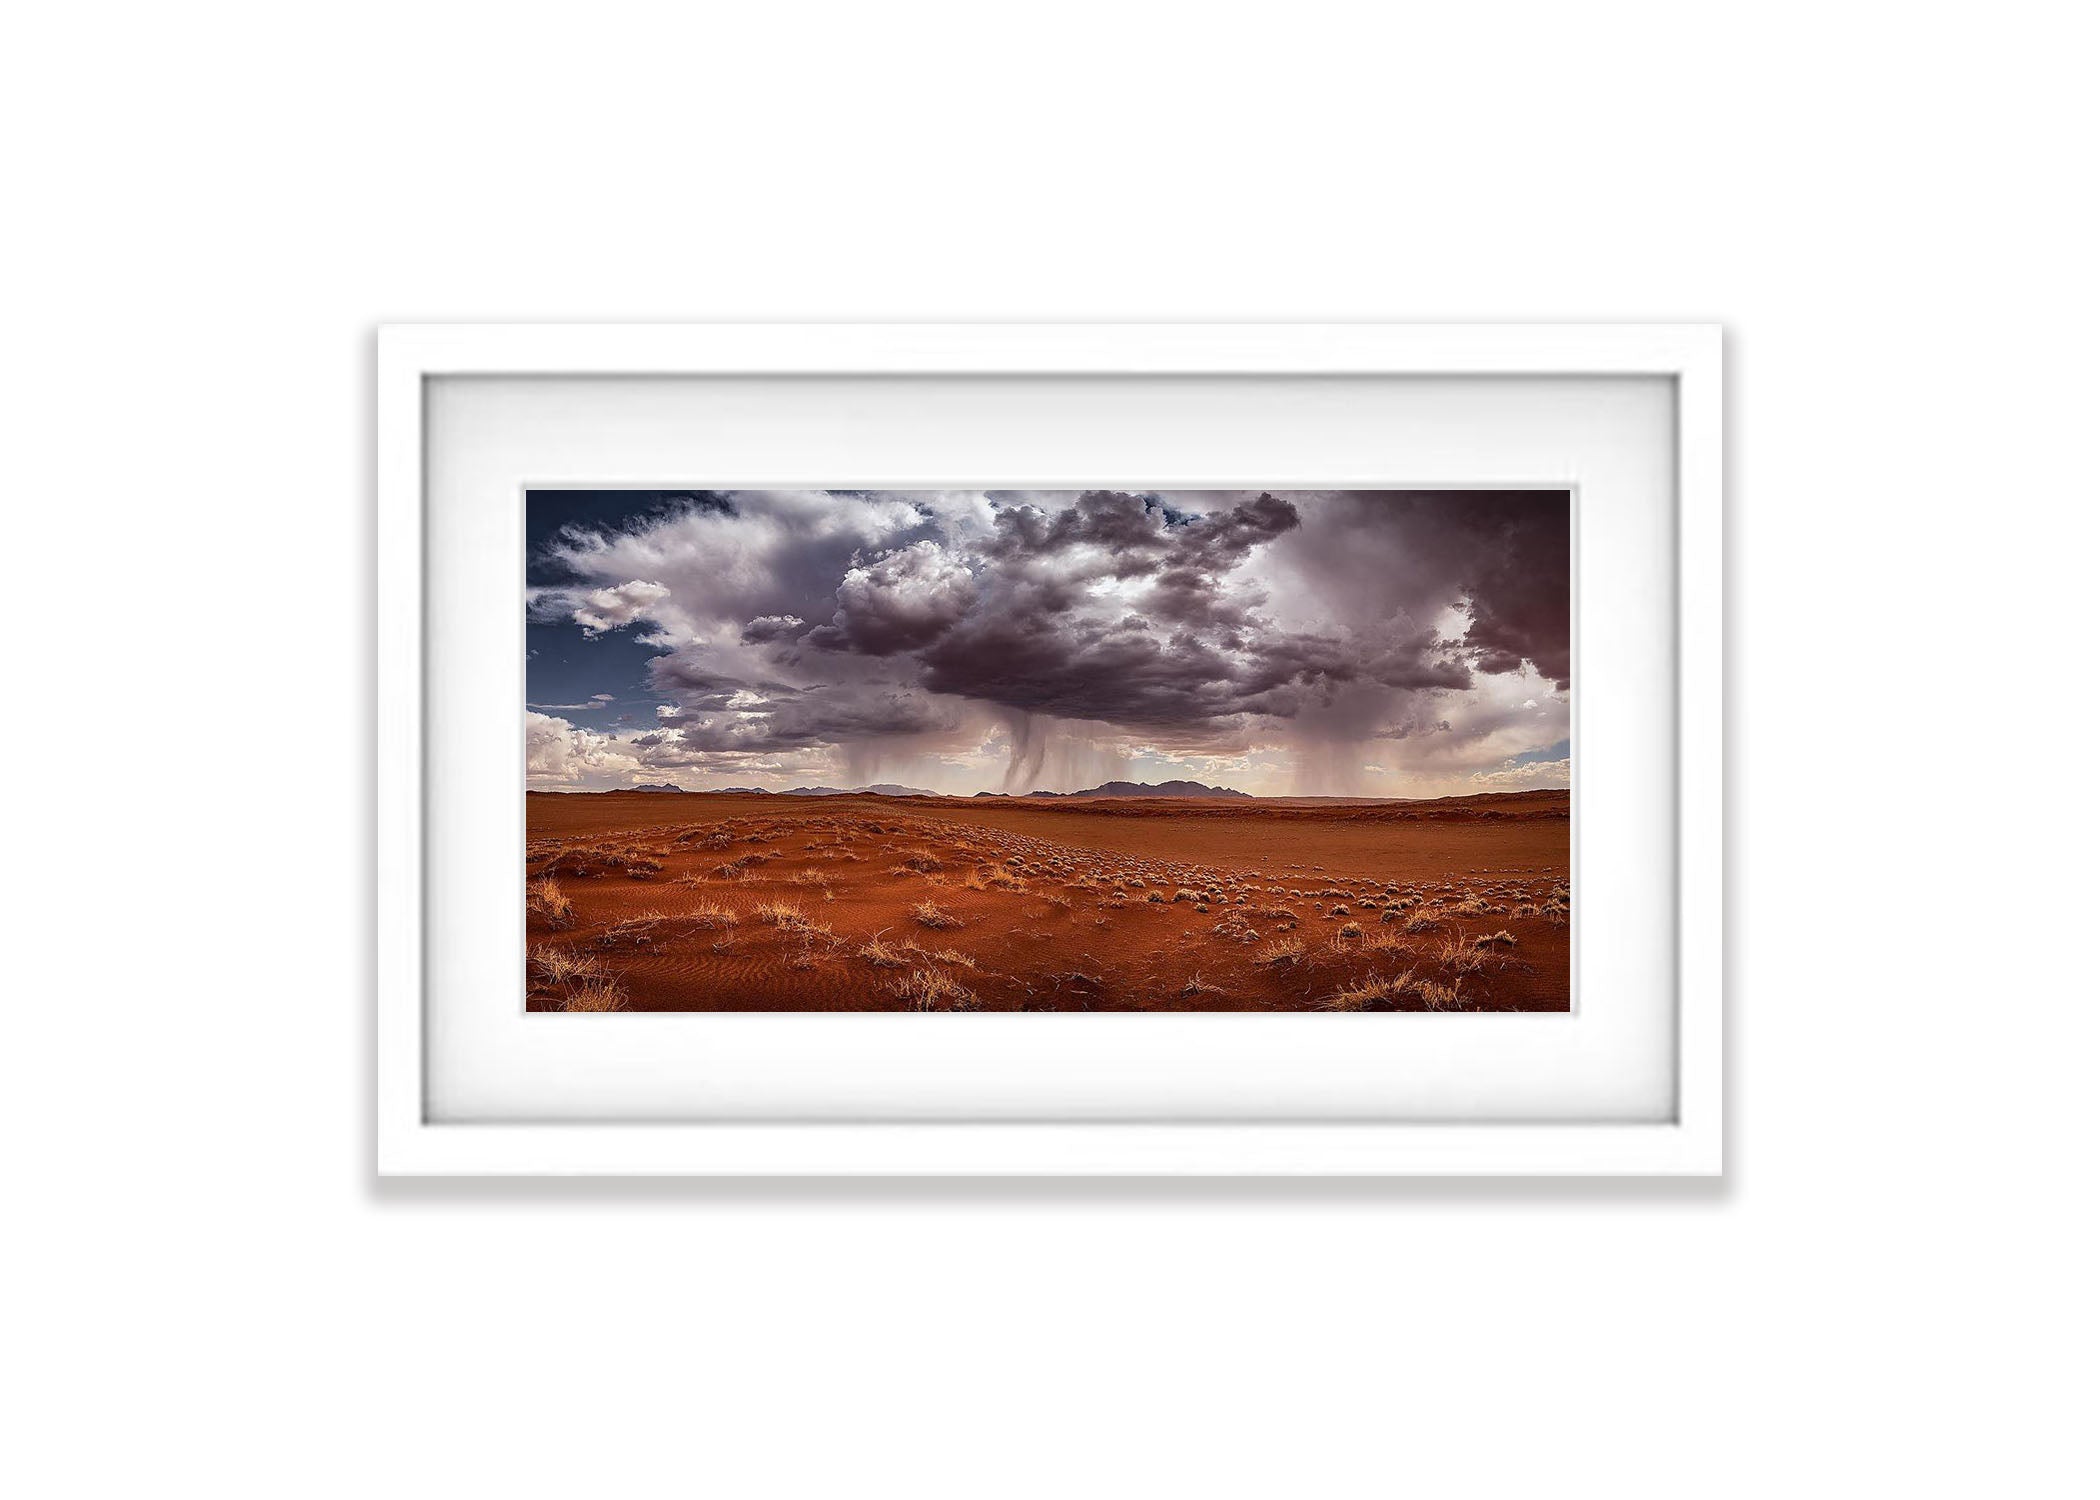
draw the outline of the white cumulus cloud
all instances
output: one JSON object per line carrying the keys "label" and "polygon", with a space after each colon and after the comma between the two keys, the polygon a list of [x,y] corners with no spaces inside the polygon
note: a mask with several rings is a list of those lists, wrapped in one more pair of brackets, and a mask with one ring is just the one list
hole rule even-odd
{"label": "white cumulus cloud", "polygon": [[642,580],[633,580],[617,586],[597,589],[588,594],[573,612],[574,621],[592,635],[630,625],[647,615],[651,608],[670,595],[670,590],[661,584]]}

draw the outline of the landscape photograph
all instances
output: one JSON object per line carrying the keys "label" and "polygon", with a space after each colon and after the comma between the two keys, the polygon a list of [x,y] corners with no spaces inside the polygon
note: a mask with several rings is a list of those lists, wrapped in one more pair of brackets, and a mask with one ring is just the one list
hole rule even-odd
{"label": "landscape photograph", "polygon": [[1571,495],[1567,490],[546,490],[526,494],[524,1004],[532,1012],[755,1011],[1489,1012],[1570,1010],[1572,744]]}

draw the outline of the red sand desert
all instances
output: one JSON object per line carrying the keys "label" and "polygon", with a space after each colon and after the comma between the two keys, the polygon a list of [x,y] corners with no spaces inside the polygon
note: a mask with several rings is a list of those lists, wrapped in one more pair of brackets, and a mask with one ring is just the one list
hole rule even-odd
{"label": "red sand desert", "polygon": [[1566,1011],[1570,1006],[1570,796],[1556,789],[1422,801],[980,798],[636,793],[530,794],[527,800],[527,1004],[532,1011],[1229,1010]]}

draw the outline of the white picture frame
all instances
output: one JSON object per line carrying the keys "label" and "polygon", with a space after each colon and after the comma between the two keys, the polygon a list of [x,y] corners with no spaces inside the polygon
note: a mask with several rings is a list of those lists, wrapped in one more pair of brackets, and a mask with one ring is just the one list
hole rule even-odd
{"label": "white picture frame", "polygon": [[[380,329],[377,362],[378,652],[377,1169],[381,1175],[1015,1176],[1720,1175],[1723,1171],[1723,423],[1721,334],[1716,326],[1674,325],[424,325]],[[438,1119],[428,1109],[426,910],[427,393],[430,381],[453,377],[781,377],[1209,376],[1646,377],[1670,382],[1674,393],[1675,814],[1674,1107],[1662,1118],[1603,1123],[1585,1120],[960,1119],[635,1121]]]}

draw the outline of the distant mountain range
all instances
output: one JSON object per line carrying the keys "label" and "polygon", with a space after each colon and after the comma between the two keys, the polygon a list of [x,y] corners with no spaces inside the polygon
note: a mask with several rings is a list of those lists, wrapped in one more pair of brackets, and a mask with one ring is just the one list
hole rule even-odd
{"label": "distant mountain range", "polygon": [[[1112,781],[1081,791],[1062,793],[1037,790],[1022,795],[1035,799],[1130,798],[1252,798],[1245,792],[1184,780],[1171,780],[1154,784]],[[925,789],[882,783],[853,788],[822,786],[802,786],[775,793],[759,787],[728,787],[708,789],[716,794],[806,796],[816,797],[867,794],[900,797],[932,797],[941,795]],[[643,793],[683,793],[685,789],[670,783],[637,785],[620,790]],[[984,791],[973,794],[976,798],[1003,797],[1009,794]]]}
{"label": "distant mountain range", "polygon": [[[639,784],[623,788],[612,788],[607,790],[622,792],[668,794],[685,794],[688,789],[669,783],[655,784]],[[729,787],[710,790],[722,793],[753,795],[768,795],[767,789],[755,787]]]}
{"label": "distant mountain range", "polygon": [[[853,788],[840,788],[825,786],[805,786],[788,789],[777,793],[765,788],[750,786],[711,788],[706,793],[740,795],[828,796],[867,794],[893,796],[934,796],[939,795],[927,790],[886,783]],[[668,783],[658,784],[641,784],[616,790],[646,793],[683,793],[686,789]]]}
{"label": "distant mountain range", "polygon": [[893,784],[872,784],[850,789],[825,786],[808,786],[789,789],[779,794],[791,796],[828,796],[862,794],[870,794],[890,796],[935,796],[939,794],[926,790]]}
{"label": "distant mountain range", "polygon": [[[1213,786],[1186,780],[1171,780],[1155,784],[1135,783],[1121,780],[1107,782],[1093,788],[1064,794],[1045,791],[1035,791],[1025,794],[1028,798],[1055,799],[1105,798],[1115,797],[1138,798],[1206,798],[1223,797],[1251,799],[1251,795],[1234,789]],[[1006,795],[992,792],[979,792],[978,797]]]}

